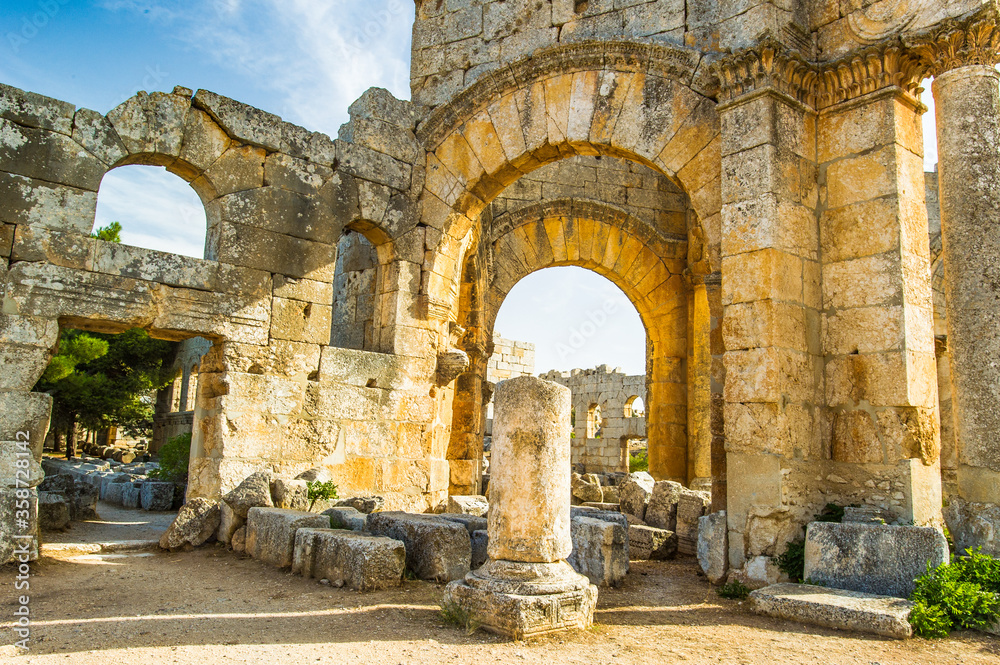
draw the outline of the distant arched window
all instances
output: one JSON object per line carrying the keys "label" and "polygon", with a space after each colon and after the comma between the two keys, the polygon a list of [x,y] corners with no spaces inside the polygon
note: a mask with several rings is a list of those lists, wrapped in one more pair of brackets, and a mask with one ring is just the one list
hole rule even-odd
{"label": "distant arched window", "polygon": [[645,410],[644,403],[641,397],[637,396],[631,396],[626,402],[623,415],[627,418],[637,418],[645,416]]}
{"label": "distant arched window", "polygon": [[196,193],[187,182],[160,166],[128,165],[113,169],[104,176],[98,193],[94,232],[116,222],[121,225],[120,240],[122,244],[204,259],[207,223],[204,205]]}
{"label": "distant arched window", "polygon": [[587,438],[600,438],[601,436],[602,418],[600,405],[596,403],[590,405],[588,410],[587,427]]}

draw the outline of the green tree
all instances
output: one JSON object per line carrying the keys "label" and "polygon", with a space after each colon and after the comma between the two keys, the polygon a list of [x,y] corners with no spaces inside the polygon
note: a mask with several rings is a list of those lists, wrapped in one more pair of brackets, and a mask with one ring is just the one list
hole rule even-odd
{"label": "green tree", "polygon": [[166,386],[173,378],[171,367],[175,350],[171,343],[150,338],[146,331],[136,328],[117,335],[84,332],[75,330],[63,331],[57,353],[34,390],[51,394],[53,398],[53,421],[58,433],[60,429],[67,434],[66,456],[71,459],[76,453],[78,425],[94,431],[112,425],[133,431],[144,431],[151,423],[153,412],[152,392]]}
{"label": "green tree", "polygon": [[122,229],[121,222],[113,221],[106,226],[97,228],[91,235],[91,237],[114,243],[121,243],[120,233]]}

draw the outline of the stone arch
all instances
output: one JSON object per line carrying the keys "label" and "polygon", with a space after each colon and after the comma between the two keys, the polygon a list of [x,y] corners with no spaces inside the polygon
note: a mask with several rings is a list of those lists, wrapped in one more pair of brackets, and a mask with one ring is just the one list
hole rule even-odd
{"label": "stone arch", "polygon": [[636,405],[637,400],[642,405],[642,409],[645,409],[645,404],[643,399],[638,395],[631,395],[626,399],[623,417],[627,418],[638,417],[639,412],[644,414],[644,411],[640,411]]}
{"label": "stone arch", "polygon": [[484,306],[486,339],[491,339],[495,318],[504,299],[514,285],[528,274],[548,267],[574,265],[590,269],[614,282],[636,307],[647,333],[647,430],[650,443],[650,469],[657,477],[689,482],[686,424],[687,402],[686,369],[688,346],[688,291],[685,280],[687,246],[685,237],[654,232],[649,226],[620,209],[590,201],[559,200],[520,208],[495,225],[490,239]]}
{"label": "stone arch", "polygon": [[718,116],[709,81],[699,70],[701,55],[676,47],[624,43],[578,43],[543,50],[505,69],[485,75],[448,104],[440,107],[418,128],[418,137],[428,149],[423,214],[426,225],[445,229],[445,237],[427,270],[425,298],[433,305],[455,299],[451,283],[465,236],[487,204],[520,176],[543,165],[576,154],[605,154],[639,162],[674,180],[689,196],[705,241],[717,245],[719,225],[721,166]]}

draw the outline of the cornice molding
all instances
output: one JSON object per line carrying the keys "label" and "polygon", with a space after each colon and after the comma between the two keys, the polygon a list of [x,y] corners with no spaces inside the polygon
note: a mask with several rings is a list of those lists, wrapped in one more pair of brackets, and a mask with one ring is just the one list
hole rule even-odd
{"label": "cornice molding", "polygon": [[821,64],[811,63],[776,40],[766,36],[758,46],[728,56],[714,63],[714,71],[720,82],[719,103],[727,103],[751,93],[767,89],[775,90],[817,111],[860,97],[884,88],[896,87],[917,101],[922,90],[919,85],[925,70],[920,58],[897,41],[870,46],[835,61]]}

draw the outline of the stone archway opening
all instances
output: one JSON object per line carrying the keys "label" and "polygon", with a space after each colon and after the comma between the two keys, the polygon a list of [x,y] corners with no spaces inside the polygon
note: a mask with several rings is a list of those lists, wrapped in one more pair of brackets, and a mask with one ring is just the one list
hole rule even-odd
{"label": "stone archway opening", "polygon": [[171,173],[161,166],[133,164],[115,168],[107,172],[102,180],[98,194],[94,230],[105,228],[112,224],[119,223],[121,244],[197,258],[204,258],[207,229],[207,220],[204,206],[196,191],[179,176]]}

